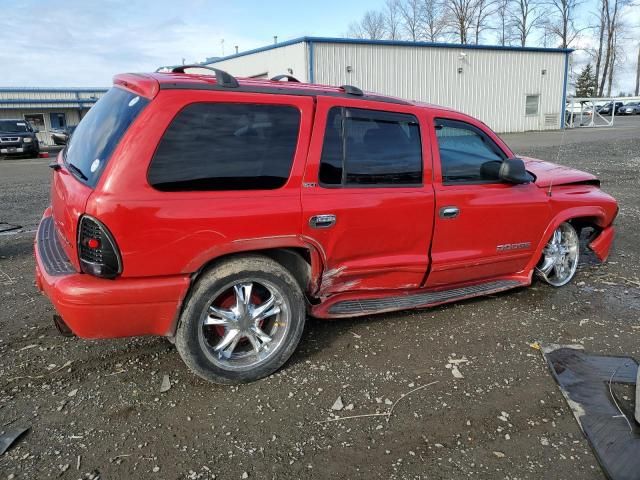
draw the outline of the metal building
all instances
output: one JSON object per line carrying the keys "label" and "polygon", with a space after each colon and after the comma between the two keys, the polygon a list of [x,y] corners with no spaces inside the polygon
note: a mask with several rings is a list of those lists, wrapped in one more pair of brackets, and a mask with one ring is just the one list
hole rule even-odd
{"label": "metal building", "polygon": [[279,74],[289,74],[305,82],[333,85],[351,84],[366,90],[451,107],[479,118],[499,133],[562,128],[564,115],[568,65],[570,49],[559,49],[447,44],[419,42],[304,37],[221,58],[206,65],[217,67],[237,76],[260,78],[269,78]]}
{"label": "metal building", "polygon": [[0,119],[19,119],[28,121],[40,131],[37,135],[40,145],[52,145],[51,130],[74,126],[78,124],[82,118],[95,102],[105,93],[107,89],[93,88],[14,88],[0,87]]}

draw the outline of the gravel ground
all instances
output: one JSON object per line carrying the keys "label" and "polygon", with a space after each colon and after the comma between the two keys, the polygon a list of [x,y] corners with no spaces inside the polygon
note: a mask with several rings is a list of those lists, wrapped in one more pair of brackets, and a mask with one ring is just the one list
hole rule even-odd
{"label": "gravel ground", "polygon": [[[567,132],[559,162],[599,174],[604,188],[621,202],[616,245],[607,265],[596,265],[589,259],[583,262],[574,283],[557,290],[536,282],[532,287],[437,308],[330,322],[310,320],[298,352],[280,373],[250,385],[231,388],[207,384],[187,371],[172,345],[160,338],[90,341],[58,337],[51,321],[52,307],[33,285],[32,231],[48,201],[48,160],[0,160],[0,220],[24,224],[25,232],[0,238],[0,432],[26,425],[32,429],[0,459],[0,479],[89,478],[183,479],[300,478],[417,478],[600,479],[604,476],[539,354],[528,345],[533,342],[583,344],[589,352],[639,357],[640,281],[638,274],[640,206],[639,189],[640,137],[622,129],[586,136],[581,132]],[[505,138],[519,153],[557,161],[559,135],[509,135]],[[330,409],[339,396],[345,408],[338,413]],[[332,421],[336,415],[378,415]],[[163,376],[170,378],[171,389],[160,393]],[[456,366],[464,378],[453,378],[452,365]]]}

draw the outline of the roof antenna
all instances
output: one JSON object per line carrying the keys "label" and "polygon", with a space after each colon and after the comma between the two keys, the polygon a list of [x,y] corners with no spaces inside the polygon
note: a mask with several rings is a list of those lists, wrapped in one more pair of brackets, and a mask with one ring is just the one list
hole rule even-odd
{"label": "roof antenna", "polygon": [[[565,135],[567,127],[565,118],[561,118],[562,125],[562,129],[561,142],[559,146],[556,158],[556,165],[560,161],[560,157],[563,146],[564,145]],[[552,197],[553,176],[551,176],[549,186],[547,193],[548,197]],[[572,98],[571,108],[573,111],[573,100]]]}

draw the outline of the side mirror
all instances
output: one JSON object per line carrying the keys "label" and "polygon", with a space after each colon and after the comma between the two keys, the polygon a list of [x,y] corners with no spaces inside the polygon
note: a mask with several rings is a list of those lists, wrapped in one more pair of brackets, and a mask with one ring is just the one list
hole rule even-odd
{"label": "side mirror", "polygon": [[500,180],[514,184],[523,184],[531,182],[532,179],[530,175],[526,170],[525,165],[523,160],[518,158],[505,159],[501,164],[498,175]]}

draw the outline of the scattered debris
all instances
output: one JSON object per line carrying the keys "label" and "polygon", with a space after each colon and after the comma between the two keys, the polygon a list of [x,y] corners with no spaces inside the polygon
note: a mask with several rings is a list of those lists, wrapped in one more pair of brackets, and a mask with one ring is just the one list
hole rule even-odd
{"label": "scattered debris", "polygon": [[498,451],[493,451],[493,453],[496,457],[500,458],[504,458],[505,456],[506,455],[502,452]]}
{"label": "scattered debris", "polygon": [[170,390],[171,386],[169,375],[164,375],[162,381],[160,388],[160,393],[164,393]]}
{"label": "scattered debris", "polygon": [[[543,347],[543,355],[563,395],[591,446],[607,477],[613,480],[636,479],[640,468],[640,426],[633,421],[635,406],[631,395],[619,394],[624,389],[635,389],[638,371],[638,364],[633,358],[596,355],[585,353],[581,346],[568,346],[557,345]],[[545,437],[540,441],[544,446],[550,443]]]}
{"label": "scattered debris", "polygon": [[[438,381],[435,381],[416,388],[402,395],[394,402],[388,402],[392,405],[388,412],[375,413],[341,417],[332,418],[322,421],[314,422],[317,424],[331,423],[332,422],[345,420],[359,418],[382,416],[387,416],[387,424],[395,408],[400,401],[411,394],[419,390],[438,383]],[[338,398],[332,407],[333,410],[341,410],[344,408],[341,397]],[[353,408],[353,404],[349,404],[344,410],[350,410]],[[340,408],[333,408],[337,406],[338,404]]]}
{"label": "scattered debris", "polygon": [[469,362],[465,356],[458,358],[449,358],[448,363],[444,366],[448,369],[450,369],[452,374],[455,378],[460,379],[464,378],[463,374],[459,371],[459,365]]}
{"label": "scattered debris", "polygon": [[77,394],[79,390],[80,389],[76,389],[78,388],[72,390],[68,393],[68,397],[75,397]]}
{"label": "scattered debris", "polygon": [[335,401],[331,408],[332,410],[337,411],[341,411],[344,407],[341,397],[339,396]]}
{"label": "scattered debris", "polygon": [[388,413],[387,423],[390,419],[394,409],[400,401],[408,396],[413,393],[417,391],[438,383],[438,381],[434,381],[429,383],[422,386],[416,388],[406,393],[401,395],[392,406]]}
{"label": "scattered debris", "polygon": [[13,231],[22,228],[22,227],[23,226],[10,224],[6,222],[0,222],[0,233],[3,233]]}
{"label": "scattered debris", "polygon": [[29,427],[19,427],[12,430],[9,430],[0,436],[0,456],[4,454],[11,446],[15,442],[31,428]]}

